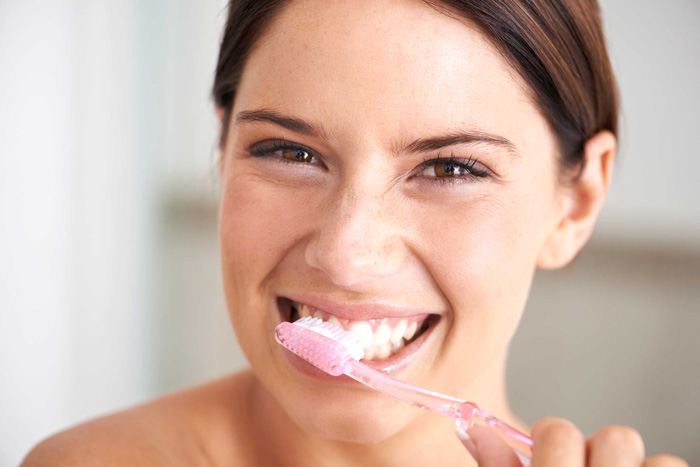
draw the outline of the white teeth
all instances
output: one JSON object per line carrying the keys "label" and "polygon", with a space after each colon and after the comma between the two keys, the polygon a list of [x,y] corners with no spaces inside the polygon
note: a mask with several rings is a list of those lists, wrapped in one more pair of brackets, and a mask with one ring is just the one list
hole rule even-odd
{"label": "white teeth", "polygon": [[406,340],[410,340],[416,334],[417,328],[417,322],[413,322],[412,324],[407,327],[403,335],[403,336]]}
{"label": "white teeth", "polygon": [[341,323],[335,316],[331,316],[328,320],[327,322],[332,325],[337,327],[341,329],[344,329]]}
{"label": "white teeth", "polygon": [[396,353],[400,350],[405,346],[405,342],[402,337],[401,340],[397,343],[393,343],[392,341],[391,347],[391,351],[392,353]]}
{"label": "white teeth", "polygon": [[341,320],[337,317],[312,308],[304,304],[292,302],[301,318],[312,317],[320,319],[337,328],[345,330],[343,322],[347,322],[348,330],[364,350],[364,360],[383,360],[400,351],[416,334],[420,323],[416,322],[409,323],[407,319],[400,319],[392,328],[386,320],[380,320],[380,325],[374,330],[368,321]]}
{"label": "white teeth", "polygon": [[407,328],[407,321],[403,318],[396,326],[392,331],[390,340],[392,344],[397,344],[403,340],[403,335]]}
{"label": "white teeth", "polygon": [[377,357],[380,359],[384,359],[390,356],[391,352],[391,345],[390,343],[386,343],[386,344],[379,346],[377,350]]}
{"label": "white teeth", "polygon": [[374,334],[374,339],[373,344],[376,346],[381,346],[390,342],[392,331],[390,327],[385,324],[381,324],[377,329]]}
{"label": "white teeth", "polygon": [[367,348],[372,345],[374,338],[374,334],[372,330],[371,326],[368,322],[364,321],[358,321],[353,323],[350,327],[349,331],[355,336],[361,346]]}

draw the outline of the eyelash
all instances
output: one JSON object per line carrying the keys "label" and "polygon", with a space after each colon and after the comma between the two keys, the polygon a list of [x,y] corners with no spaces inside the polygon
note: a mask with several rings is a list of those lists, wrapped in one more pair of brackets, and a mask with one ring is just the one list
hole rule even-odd
{"label": "eyelash", "polygon": [[[474,169],[474,167],[479,161],[471,156],[468,159],[456,157],[451,153],[449,157],[441,157],[438,152],[437,158],[423,161],[417,172],[419,173],[440,163],[448,163],[465,170],[469,172],[470,177],[422,177],[425,178],[430,178],[433,182],[455,184],[468,182],[470,178],[474,178],[477,182],[490,176],[487,170]],[[299,144],[282,139],[277,139],[265,144],[254,145],[248,152],[252,156],[258,158],[266,157],[279,150],[286,149],[297,149],[308,153],[313,158],[319,160],[319,156],[313,151]],[[281,156],[275,157],[278,161],[290,164],[298,164],[301,162],[296,162],[285,158]],[[319,165],[325,168],[325,165],[319,161]]]}
{"label": "eyelash", "polygon": [[463,183],[468,182],[468,179],[472,177],[478,181],[486,178],[490,175],[486,170],[476,169],[474,167],[479,161],[471,156],[468,159],[456,157],[452,152],[449,157],[440,157],[439,152],[436,158],[428,160],[424,160],[420,167],[419,173],[429,167],[432,167],[440,163],[448,163],[467,171],[471,177],[431,177],[433,181],[441,183]]}
{"label": "eyelash", "polygon": [[[293,149],[302,150],[318,160],[318,155],[313,151],[301,145],[283,139],[281,140],[272,140],[271,143],[261,144],[262,147],[256,148],[257,145],[253,146],[254,149],[249,149],[250,155],[254,157],[265,157],[276,151],[283,149]],[[280,156],[275,158],[282,162],[293,164],[299,163]]]}

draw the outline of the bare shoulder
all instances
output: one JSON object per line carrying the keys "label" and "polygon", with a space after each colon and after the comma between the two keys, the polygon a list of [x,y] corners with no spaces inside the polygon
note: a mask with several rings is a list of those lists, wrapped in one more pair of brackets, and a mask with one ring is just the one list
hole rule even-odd
{"label": "bare shoulder", "polygon": [[163,397],[132,408],[86,422],[56,434],[44,440],[34,447],[24,460],[20,467],[55,466],[145,466],[164,465],[171,466],[216,465],[244,458],[246,454],[240,450],[245,444],[236,428],[245,423],[236,423],[244,405],[243,396],[253,377],[249,372],[244,372]]}

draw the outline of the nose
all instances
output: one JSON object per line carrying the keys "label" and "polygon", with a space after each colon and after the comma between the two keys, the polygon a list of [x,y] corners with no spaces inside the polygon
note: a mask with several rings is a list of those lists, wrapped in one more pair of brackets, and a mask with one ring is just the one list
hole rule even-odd
{"label": "nose", "polygon": [[406,256],[406,247],[396,226],[392,225],[391,206],[387,205],[382,196],[370,196],[356,190],[340,194],[333,204],[320,219],[319,229],[307,245],[305,252],[305,259],[308,265],[324,272],[334,284],[344,287],[351,287],[396,273],[400,268]]}

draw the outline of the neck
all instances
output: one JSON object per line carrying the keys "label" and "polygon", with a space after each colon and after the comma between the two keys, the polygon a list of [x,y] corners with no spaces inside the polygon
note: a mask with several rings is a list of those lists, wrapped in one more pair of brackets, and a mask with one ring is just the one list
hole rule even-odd
{"label": "neck", "polygon": [[[255,452],[254,456],[263,464],[278,465],[291,467],[316,463],[335,466],[356,465],[394,465],[402,467],[416,465],[476,465],[454,434],[454,424],[451,420],[429,412],[418,412],[417,418],[395,435],[376,443],[358,443],[322,438],[307,432],[301,428],[289,417],[275,399],[255,377],[254,382],[250,387],[250,409],[251,445]],[[528,428],[512,414],[507,401],[505,386],[505,357],[495,362],[463,391],[472,400],[506,422],[525,432]]]}

